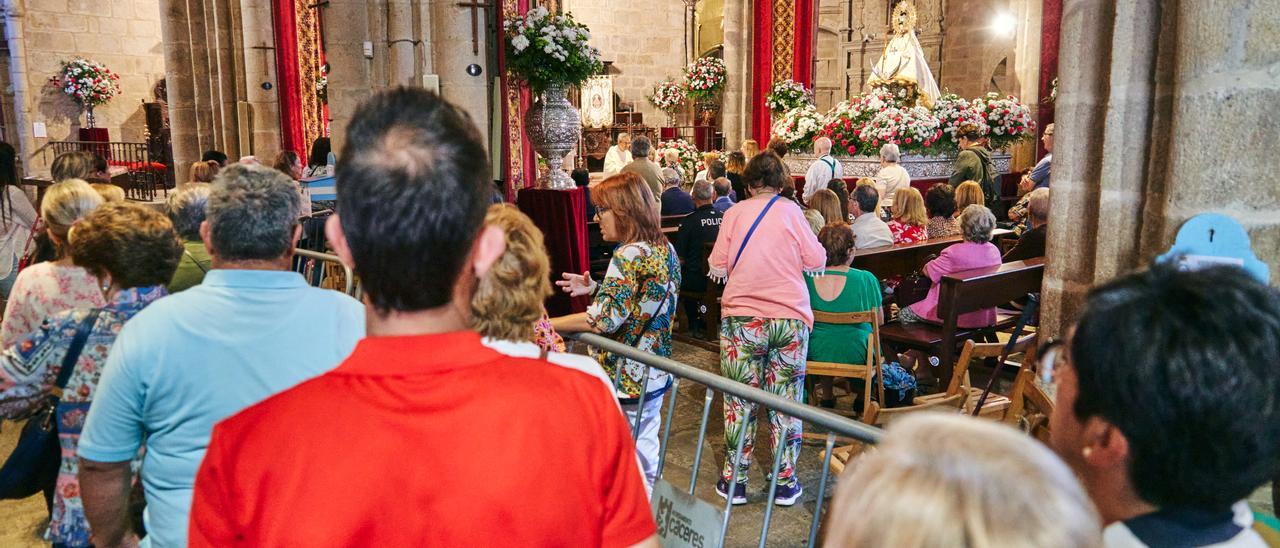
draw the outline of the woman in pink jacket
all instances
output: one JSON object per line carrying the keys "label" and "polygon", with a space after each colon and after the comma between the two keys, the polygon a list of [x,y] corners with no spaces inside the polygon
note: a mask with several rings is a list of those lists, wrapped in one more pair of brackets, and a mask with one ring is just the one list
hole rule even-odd
{"label": "woman in pink jacket", "polygon": [[[720,331],[721,369],[724,376],[794,400],[801,401],[809,334],[814,323],[804,276],[823,272],[826,254],[796,203],[778,196],[786,181],[786,172],[779,157],[767,151],[750,160],[742,177],[752,196],[726,211],[709,260],[709,277],[727,283],[722,298],[722,322]],[[724,407],[727,457],[716,492],[738,504],[746,503],[746,485],[755,429],[755,405],[726,395]],[[771,446],[782,449],[775,498],[777,505],[793,505],[803,492],[794,471],[801,444],[801,422],[769,410]],[[736,484],[729,495],[736,447],[745,435]]]}

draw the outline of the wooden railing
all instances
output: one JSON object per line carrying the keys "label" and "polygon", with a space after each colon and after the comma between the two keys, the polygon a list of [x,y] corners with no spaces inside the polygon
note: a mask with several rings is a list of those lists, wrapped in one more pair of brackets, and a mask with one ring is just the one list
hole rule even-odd
{"label": "wooden railing", "polygon": [[74,151],[87,151],[98,155],[106,159],[109,166],[125,168],[127,174],[123,181],[114,178],[112,182],[122,185],[128,198],[136,200],[147,201],[154,201],[157,191],[167,186],[166,174],[173,167],[153,161],[148,144],[144,142],[132,142],[64,141],[54,141],[49,143],[45,151],[55,156]]}

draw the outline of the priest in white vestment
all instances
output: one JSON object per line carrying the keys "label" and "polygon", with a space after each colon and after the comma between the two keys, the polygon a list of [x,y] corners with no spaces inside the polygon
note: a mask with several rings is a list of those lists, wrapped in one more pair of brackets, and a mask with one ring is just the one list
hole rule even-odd
{"label": "priest in white vestment", "polygon": [[614,175],[620,172],[624,166],[630,163],[633,159],[629,149],[631,141],[629,134],[624,132],[617,136],[616,144],[607,151],[604,164],[603,172],[606,177]]}

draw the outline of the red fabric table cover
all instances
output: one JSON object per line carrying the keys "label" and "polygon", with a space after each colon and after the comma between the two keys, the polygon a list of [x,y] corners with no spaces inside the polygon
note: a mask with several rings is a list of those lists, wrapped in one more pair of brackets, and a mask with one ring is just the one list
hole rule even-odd
{"label": "red fabric table cover", "polygon": [[661,127],[660,130],[660,139],[664,141],[674,140],[678,137],[677,128],[673,127]]}
{"label": "red fabric table cover", "polygon": [[87,128],[83,127],[79,129],[79,140],[93,142],[101,142],[105,143],[110,141],[109,132],[109,128],[94,127],[96,128]]}
{"label": "red fabric table cover", "polygon": [[[516,205],[542,230],[550,260],[550,273],[552,281],[559,280],[563,272],[580,273],[587,271],[589,267],[585,189],[579,188],[569,190],[524,189],[519,192]],[[556,287],[555,292],[546,302],[546,309],[551,317],[585,311],[590,301],[589,297],[570,298]]]}

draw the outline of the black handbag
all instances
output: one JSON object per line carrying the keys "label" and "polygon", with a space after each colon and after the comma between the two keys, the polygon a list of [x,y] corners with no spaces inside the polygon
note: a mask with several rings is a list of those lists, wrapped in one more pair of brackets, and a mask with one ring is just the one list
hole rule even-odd
{"label": "black handbag", "polygon": [[[901,309],[925,299],[933,283],[931,279],[923,273],[923,267],[906,275],[895,289],[893,295],[893,301]],[[927,263],[938,256],[931,255],[926,257],[924,262]]]}
{"label": "black handbag", "polygon": [[29,419],[22,431],[15,449],[0,468],[0,499],[23,499],[55,486],[61,462],[61,450],[58,436],[56,410],[62,393],[80,356],[101,310],[93,309],[81,322],[63,359],[54,388]]}

